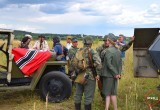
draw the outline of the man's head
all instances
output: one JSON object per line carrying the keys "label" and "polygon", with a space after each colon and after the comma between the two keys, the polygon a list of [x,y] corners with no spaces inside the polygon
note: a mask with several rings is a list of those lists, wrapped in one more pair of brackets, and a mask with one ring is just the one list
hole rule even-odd
{"label": "man's head", "polygon": [[87,36],[85,38],[84,36],[83,43],[86,47],[87,46],[91,47],[93,42],[93,39],[91,37]]}
{"label": "man's head", "polygon": [[53,38],[53,42],[55,43],[59,43],[60,41],[60,37],[58,36],[54,37]]}
{"label": "man's head", "polygon": [[71,43],[72,41],[71,42],[72,37],[71,36],[67,36],[67,40],[66,38],[67,42],[67,43]]}
{"label": "man's head", "polygon": [[28,34],[25,34],[25,37],[29,37],[27,38],[32,39],[32,36]]}
{"label": "man's head", "polygon": [[119,43],[120,42],[123,42],[124,39],[124,35],[122,34],[120,34],[118,38]]}
{"label": "man's head", "polygon": [[[32,38],[32,36],[28,34],[25,34],[25,36],[22,40],[22,42],[26,42],[29,44]],[[27,41],[25,41],[25,40],[26,40]]]}
{"label": "man's head", "polygon": [[77,47],[78,45],[78,40],[76,38],[72,38],[72,45],[73,47]]}
{"label": "man's head", "polygon": [[38,36],[39,40],[39,41],[43,42],[45,40],[45,36],[44,35],[40,35]]}
{"label": "man's head", "polygon": [[[116,36],[114,34],[110,33],[109,34],[104,36],[104,40],[102,41],[104,41],[104,45],[107,47],[114,42],[118,41],[117,40]],[[111,40],[108,40],[109,39]]]}
{"label": "man's head", "polygon": [[108,39],[108,35],[105,35],[103,40],[104,42],[105,47],[109,47]]}

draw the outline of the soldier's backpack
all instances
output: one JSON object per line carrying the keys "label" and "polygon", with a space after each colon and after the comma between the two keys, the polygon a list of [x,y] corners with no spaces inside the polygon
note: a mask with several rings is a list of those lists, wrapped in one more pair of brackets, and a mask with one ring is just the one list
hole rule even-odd
{"label": "soldier's backpack", "polygon": [[86,57],[87,52],[89,52],[89,48],[85,48],[85,49],[82,48],[78,50],[75,55],[72,62],[72,66],[73,64],[75,68],[81,71],[87,70],[85,69],[89,66],[88,65]]}

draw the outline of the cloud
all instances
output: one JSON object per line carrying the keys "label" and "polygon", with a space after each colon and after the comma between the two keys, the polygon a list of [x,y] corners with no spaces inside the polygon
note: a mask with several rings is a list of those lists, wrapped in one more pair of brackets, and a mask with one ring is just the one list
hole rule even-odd
{"label": "cloud", "polygon": [[146,11],[145,16],[148,17],[160,17],[160,6],[156,4],[151,4],[148,10]]}
{"label": "cloud", "polygon": [[67,6],[62,3],[58,3],[60,4],[44,4],[40,7],[40,11],[41,11],[48,14],[62,14],[66,13],[66,10]]}
{"label": "cloud", "polygon": [[[119,33],[118,29],[123,30],[124,26],[126,31],[128,29],[125,27],[132,28],[138,26],[147,26],[145,25],[153,26],[156,24],[160,23],[160,7],[155,2],[149,5],[144,8],[143,6],[136,4],[131,4],[127,3],[122,0],[45,0],[47,1],[41,0],[0,0],[0,5],[3,5],[0,10],[1,15],[0,18],[0,26],[8,28],[28,30],[35,31],[42,31],[47,32],[56,30],[56,32],[66,33],[69,32],[80,32],[84,31],[90,33],[103,33],[107,30],[114,30],[115,33],[116,29]],[[85,26],[85,30],[81,29]]]}
{"label": "cloud", "polygon": [[35,32],[39,32],[40,29],[43,29],[38,26],[36,26],[32,27],[34,26],[25,25],[21,25],[9,24],[0,24],[0,28],[8,29],[19,30],[28,31]]}

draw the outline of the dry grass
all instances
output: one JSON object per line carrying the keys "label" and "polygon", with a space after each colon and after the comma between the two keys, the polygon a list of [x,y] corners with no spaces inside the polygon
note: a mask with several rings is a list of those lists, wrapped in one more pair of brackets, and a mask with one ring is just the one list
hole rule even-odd
{"label": "dry grass", "polygon": [[[159,79],[155,79],[147,78],[148,79],[140,78],[134,78],[133,73],[133,52],[131,47],[126,53],[125,68],[124,73],[122,76],[121,80],[119,81],[118,92],[118,110],[148,110],[148,106],[145,102],[145,98],[144,96],[148,90],[156,90],[156,86],[160,85],[159,84]],[[39,93],[36,91],[33,92],[28,90],[29,91],[14,91],[16,90],[10,91],[0,91],[0,110],[68,110],[74,110],[74,100],[73,102],[74,96],[74,92],[75,88],[73,86],[73,93],[71,97],[67,100],[61,103],[48,103],[47,108],[47,109],[46,108],[46,103],[40,99]],[[98,89],[96,89],[96,91],[94,101],[92,106],[94,110],[104,110],[104,102],[102,101],[98,91]],[[17,47],[20,42],[18,41],[14,41],[14,47]],[[97,43],[99,44],[94,44],[93,47],[94,48],[103,43],[101,42]],[[160,106],[158,105],[154,107],[154,110],[160,110],[159,108]],[[52,42],[48,41],[50,48],[52,47]],[[78,47],[82,47],[82,42],[80,42]],[[3,59],[5,62],[5,58],[1,57],[0,63]],[[62,41],[62,44],[66,45],[66,42]],[[30,43],[34,44],[34,41]],[[112,110],[112,106],[111,109]]]}

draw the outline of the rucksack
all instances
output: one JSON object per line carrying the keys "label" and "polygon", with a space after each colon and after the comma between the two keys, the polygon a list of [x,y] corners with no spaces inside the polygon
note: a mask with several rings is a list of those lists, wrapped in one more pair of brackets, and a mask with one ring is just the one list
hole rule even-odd
{"label": "rucksack", "polygon": [[89,66],[87,62],[87,58],[86,57],[88,51],[89,53],[89,48],[84,48],[86,49],[82,48],[78,50],[77,51],[72,61],[73,62],[71,62],[74,67],[75,68],[81,71],[87,70],[85,69]]}

